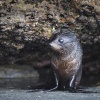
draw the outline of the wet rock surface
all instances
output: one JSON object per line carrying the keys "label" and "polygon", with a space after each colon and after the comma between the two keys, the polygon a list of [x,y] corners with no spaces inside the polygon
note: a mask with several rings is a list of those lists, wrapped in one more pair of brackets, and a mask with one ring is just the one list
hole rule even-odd
{"label": "wet rock surface", "polygon": [[39,92],[30,92],[29,90],[25,90],[9,89],[0,89],[0,99],[3,100],[67,100],[65,99],[70,100],[100,100],[100,86],[98,87],[89,87],[86,89],[84,90],[88,91],[92,91],[92,93],[70,93],[67,91],[64,92],[62,91],[46,92],[41,91]]}

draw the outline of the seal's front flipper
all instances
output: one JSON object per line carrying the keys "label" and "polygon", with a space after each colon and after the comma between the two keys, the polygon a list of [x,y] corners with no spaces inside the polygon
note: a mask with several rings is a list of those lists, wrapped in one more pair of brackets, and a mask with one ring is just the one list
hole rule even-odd
{"label": "seal's front flipper", "polygon": [[82,67],[80,66],[77,72],[77,73],[74,74],[71,79],[69,86],[69,91],[72,92],[77,90],[75,89],[77,89],[81,79],[82,71]]}
{"label": "seal's front flipper", "polygon": [[45,91],[48,91],[46,92],[54,91],[58,89],[58,82],[59,84],[58,78],[56,73],[54,71],[54,75],[55,81],[54,79],[55,83],[55,87],[51,89]]}

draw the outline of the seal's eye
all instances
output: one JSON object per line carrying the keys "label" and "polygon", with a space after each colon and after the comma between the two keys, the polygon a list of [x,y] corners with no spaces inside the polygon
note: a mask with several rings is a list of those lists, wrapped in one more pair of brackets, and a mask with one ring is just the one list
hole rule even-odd
{"label": "seal's eye", "polygon": [[62,39],[57,40],[61,43],[63,43],[65,41]]}

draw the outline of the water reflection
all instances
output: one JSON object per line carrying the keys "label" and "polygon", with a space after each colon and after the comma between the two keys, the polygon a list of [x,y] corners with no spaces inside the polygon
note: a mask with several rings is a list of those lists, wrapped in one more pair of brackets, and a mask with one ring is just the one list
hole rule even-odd
{"label": "water reflection", "polygon": [[17,88],[24,89],[29,89],[34,86],[38,83],[39,83],[38,79],[36,78],[27,78],[29,79],[25,78],[0,78],[0,87],[3,88],[15,88],[19,89]]}

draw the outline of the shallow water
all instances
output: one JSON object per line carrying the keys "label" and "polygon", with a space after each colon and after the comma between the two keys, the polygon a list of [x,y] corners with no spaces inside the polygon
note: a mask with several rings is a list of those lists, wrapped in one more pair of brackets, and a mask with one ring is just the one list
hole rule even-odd
{"label": "shallow water", "polygon": [[[40,70],[40,72],[35,70],[32,66],[20,65],[10,65],[8,66],[0,66],[0,90],[1,88],[4,89],[25,89],[23,90],[27,89],[29,90],[38,89],[42,89],[46,86],[44,85],[49,85],[49,88],[51,88],[51,85],[54,87],[54,83],[53,85],[51,84],[50,83],[51,77],[47,77],[51,75],[51,73],[50,75],[48,74],[49,72],[46,70],[44,74],[44,69],[42,70]],[[87,89],[91,86],[90,84],[86,83],[89,85],[85,85],[85,87],[83,84],[79,84],[83,86],[81,87],[79,88],[83,91]],[[50,81],[49,83],[44,82],[47,80]],[[88,93],[90,92],[85,91]],[[93,88],[92,86],[91,88]],[[96,85],[95,86],[96,88]]]}
{"label": "shallow water", "polygon": [[37,78],[27,78],[29,79],[25,78],[0,78],[0,87],[3,88],[9,88],[22,89],[29,89],[34,86],[38,83],[39,83]]}

